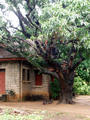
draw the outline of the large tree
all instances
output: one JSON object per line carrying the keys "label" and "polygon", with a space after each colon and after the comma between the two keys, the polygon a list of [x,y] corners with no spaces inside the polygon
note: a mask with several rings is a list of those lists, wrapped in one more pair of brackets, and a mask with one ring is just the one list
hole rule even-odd
{"label": "large tree", "polygon": [[[5,48],[10,51],[18,55],[20,55],[24,57],[40,71],[40,72],[51,75],[57,78],[61,87],[60,96],[59,102],[68,103],[72,103],[72,92],[75,73],[75,69],[77,68],[80,63],[88,57],[90,57],[90,33],[89,35],[90,29],[90,25],[89,20],[90,22],[89,5],[90,5],[89,0],[82,1],[80,0],[48,0],[6,0],[9,10],[11,10],[17,17],[19,21],[19,27],[13,27],[9,20],[8,22],[2,20],[2,22],[0,25],[0,43],[2,43]],[[5,13],[5,7],[1,4],[2,11]],[[24,14],[22,11],[25,10]],[[21,6],[23,7],[21,10]]]}

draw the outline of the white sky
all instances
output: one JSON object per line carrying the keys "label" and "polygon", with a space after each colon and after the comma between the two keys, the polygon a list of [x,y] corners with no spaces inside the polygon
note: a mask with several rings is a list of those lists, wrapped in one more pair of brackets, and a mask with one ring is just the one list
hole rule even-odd
{"label": "white sky", "polygon": [[[18,19],[13,12],[9,11],[6,12],[4,16],[3,15],[1,11],[0,9],[0,16],[2,16],[5,21],[5,17],[7,20],[10,20],[13,26],[16,27],[18,26]],[[3,4],[7,7],[9,6],[3,1],[5,0],[0,0],[0,3]]]}
{"label": "white sky", "polygon": [[[18,19],[14,13],[10,11],[7,11],[4,16],[5,18],[4,17],[4,21],[6,17],[7,20],[10,20],[12,25],[15,27],[18,27],[19,23]],[[37,6],[36,5],[36,9],[38,12],[39,16],[42,14],[41,9]],[[0,0],[0,3],[3,4],[8,8],[8,6],[5,2],[5,0]],[[20,6],[21,12],[22,10],[23,15],[25,15],[25,11],[22,6]],[[1,11],[0,9],[0,16],[3,16],[2,12]]]}

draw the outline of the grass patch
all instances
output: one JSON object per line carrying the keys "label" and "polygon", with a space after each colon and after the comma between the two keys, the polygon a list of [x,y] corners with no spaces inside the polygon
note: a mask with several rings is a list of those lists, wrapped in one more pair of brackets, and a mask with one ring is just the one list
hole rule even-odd
{"label": "grass patch", "polygon": [[30,115],[22,115],[24,116],[20,115],[16,115],[4,114],[5,115],[0,115],[0,119],[3,120],[43,120],[43,116],[39,115],[32,114]]}
{"label": "grass patch", "polygon": [[0,107],[0,120],[53,120],[51,119],[56,120],[60,119],[64,120],[68,118],[68,119],[72,119],[75,120],[73,119],[86,120],[90,120],[90,118],[87,118],[87,116],[84,117],[84,116],[78,114],[74,114],[63,112],[52,112],[45,110],[41,110],[29,111],[31,110],[27,111],[26,110],[24,111],[16,109],[12,108],[14,109],[9,108],[11,109],[1,109]]}
{"label": "grass patch", "polygon": [[31,114],[24,112],[16,110],[8,109],[5,110],[0,113],[0,120],[43,120],[44,116],[42,115],[40,115],[36,113],[31,113]]}

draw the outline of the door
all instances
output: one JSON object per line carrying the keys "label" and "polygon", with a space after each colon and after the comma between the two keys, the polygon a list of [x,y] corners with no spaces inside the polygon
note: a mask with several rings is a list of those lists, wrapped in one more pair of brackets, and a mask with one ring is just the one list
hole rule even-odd
{"label": "door", "polygon": [[5,92],[5,69],[0,69],[0,94],[4,94]]}

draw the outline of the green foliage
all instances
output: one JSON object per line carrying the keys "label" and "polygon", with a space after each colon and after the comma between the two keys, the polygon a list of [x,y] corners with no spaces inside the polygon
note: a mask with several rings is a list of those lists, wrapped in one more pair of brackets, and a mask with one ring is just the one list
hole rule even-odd
{"label": "green foliage", "polygon": [[[81,42],[83,41],[85,42],[84,46],[88,48],[90,48],[90,36],[89,31],[90,33],[89,29],[90,23],[89,24],[90,19],[89,12],[89,4],[90,6],[89,0],[82,1],[80,0],[59,0],[61,1],[50,4],[46,4],[44,8],[42,9],[42,13],[40,21],[42,26],[43,34],[45,34],[45,36],[52,35],[54,31],[55,32],[57,32],[58,31],[61,38],[62,39],[65,41],[67,40],[79,38],[79,43],[81,40]],[[79,48],[83,46],[80,46],[80,43],[75,47],[78,47]]]}
{"label": "green foliage", "polygon": [[89,94],[90,96],[90,60],[86,60],[82,62],[78,67],[76,71],[76,76],[78,77],[75,77],[74,82],[74,92],[77,94],[81,94],[88,95]]}
{"label": "green foliage", "polygon": [[90,60],[86,60],[80,64],[76,71],[77,76],[81,76],[79,77],[87,82],[90,82]]}
{"label": "green foliage", "polygon": [[1,114],[0,115],[0,119],[3,120],[43,120],[44,115],[43,117],[43,115],[35,114],[36,113],[28,114],[23,113],[25,114],[21,114],[17,112],[16,114],[11,110],[7,109],[6,111]]}
{"label": "green foliage", "polygon": [[57,79],[54,79],[54,81],[51,81],[50,84],[50,88],[51,94],[53,99],[57,99],[59,97],[60,89],[59,83]]}
{"label": "green foliage", "polygon": [[83,79],[81,78],[78,76],[79,77],[75,77],[74,82],[74,86],[73,91],[74,89],[75,94],[84,95],[90,95],[90,84],[87,84],[85,80],[81,80]]}
{"label": "green foliage", "polygon": [[[56,39],[57,45],[58,50],[61,52],[60,54],[62,58],[58,59],[58,60],[60,63],[62,59],[67,59],[68,57],[68,52],[72,46],[73,45],[69,44],[64,47],[60,44],[61,39],[63,42],[77,39],[77,44],[74,44],[74,47],[77,48],[77,52],[81,47],[85,53],[84,54],[85,58],[87,56],[85,50],[86,49],[90,49],[90,37],[89,30],[90,22],[89,24],[90,19],[89,12],[89,1],[87,0],[81,2],[81,0],[53,0],[55,1],[50,3],[49,0],[38,0],[35,5],[38,6],[39,9],[39,10],[36,9],[36,7],[30,14],[31,18],[34,22],[37,20],[40,22],[41,26],[41,31],[43,32],[38,32],[38,36],[36,38],[35,35],[36,31],[35,27],[30,27],[30,29],[28,25],[25,25],[25,27],[27,31],[27,33],[31,34],[31,37],[34,36],[36,40],[37,39],[41,38],[42,35],[43,37],[42,41],[44,41],[48,40],[48,44],[54,32],[58,35],[58,39]],[[24,9],[25,10],[25,14],[21,13],[25,16],[28,12],[28,8],[26,8],[26,2],[23,0],[17,0],[16,4],[17,4],[16,6],[20,7],[21,4],[22,8],[23,6],[22,13]],[[8,11],[12,11],[12,13],[15,6],[14,6],[12,1],[10,0],[6,0],[6,2],[11,9]],[[14,37],[16,37],[18,36],[23,38],[26,39],[26,37],[20,33],[21,32],[17,30],[15,34],[14,32]],[[0,37],[4,36],[7,37],[8,37],[8,33],[4,30],[0,33]],[[34,7],[34,2],[36,1],[32,0],[30,2],[31,7]],[[13,40],[9,40],[9,43],[12,47]],[[17,39],[16,38],[16,42],[18,42],[19,46],[21,45],[22,47],[22,44],[17,41]],[[5,40],[3,42],[1,38],[0,40],[3,44]],[[41,14],[39,14],[39,13],[39,11],[40,9]],[[5,44],[7,44],[8,43],[7,40]],[[8,26],[2,25],[3,26],[7,27]],[[83,42],[84,42],[84,44],[80,44]],[[8,25],[8,20],[7,23],[6,25]],[[1,24],[0,26],[1,28]],[[15,30],[14,31],[15,33]]]}

